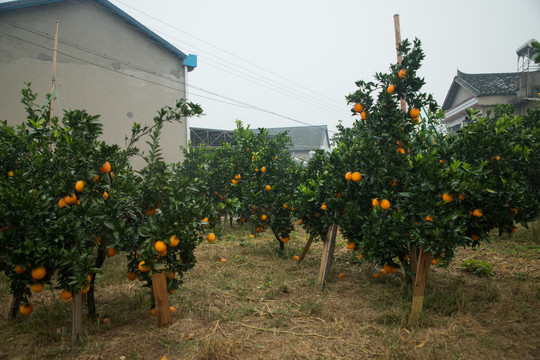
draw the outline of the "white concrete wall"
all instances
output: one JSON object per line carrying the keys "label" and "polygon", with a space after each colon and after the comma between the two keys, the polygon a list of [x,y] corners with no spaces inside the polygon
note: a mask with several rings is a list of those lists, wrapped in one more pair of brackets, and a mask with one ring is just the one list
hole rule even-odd
{"label": "white concrete wall", "polygon": [[[56,75],[59,97],[65,109],[85,109],[91,114],[100,114],[104,129],[103,140],[123,146],[125,134],[129,136],[132,122],[150,124],[157,111],[165,105],[174,105],[176,100],[185,97],[185,72],[182,59],[147,37],[118,16],[94,1],[71,0],[45,5],[31,7],[0,13],[0,115],[0,119],[7,120],[9,124],[20,124],[25,118],[25,112],[20,100],[20,91],[24,86],[24,82],[32,82],[32,88],[41,95],[39,104],[45,104],[44,96],[51,88],[53,40],[34,33],[45,33],[54,38],[55,22],[59,19],[59,39]],[[166,124],[162,138],[163,155],[167,161],[179,161],[183,158],[178,146],[187,144],[187,125],[185,119],[182,124]],[[89,49],[97,55],[74,46],[65,45],[62,40]],[[55,114],[61,114],[59,104],[55,103]],[[137,159],[133,164],[139,168],[142,163]],[[14,24],[19,27],[4,24]]]}

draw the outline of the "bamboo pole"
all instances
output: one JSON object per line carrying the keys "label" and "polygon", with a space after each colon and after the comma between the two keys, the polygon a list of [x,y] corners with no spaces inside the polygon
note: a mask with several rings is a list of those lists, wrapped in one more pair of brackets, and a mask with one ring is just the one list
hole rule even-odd
{"label": "bamboo pole", "polygon": [[[51,93],[51,97],[54,96],[55,91],[56,87],[56,82],[55,78],[56,74],[57,52],[58,48],[58,38],[59,20],[56,20],[56,26],[54,42],[53,58],[52,79]],[[50,103],[49,124],[49,129],[51,126],[51,120],[53,116],[53,99],[51,99]]]}
{"label": "bamboo pole", "polygon": [[[396,47],[397,63],[400,64],[402,63],[402,57],[401,53],[398,49],[398,48],[401,43],[401,38],[400,25],[399,14],[395,14],[394,17],[395,39],[396,44],[395,45]],[[400,101],[401,109],[403,112],[407,112],[405,99],[401,98]]]}

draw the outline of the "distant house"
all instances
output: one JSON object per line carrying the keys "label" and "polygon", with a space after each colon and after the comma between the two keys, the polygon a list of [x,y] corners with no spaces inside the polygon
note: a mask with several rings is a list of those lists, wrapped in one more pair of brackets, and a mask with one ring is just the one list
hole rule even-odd
{"label": "distant house", "polygon": [[471,108],[480,110],[481,115],[486,115],[487,110],[499,104],[510,104],[514,106],[516,115],[525,115],[528,108],[532,107],[538,100],[537,92],[540,85],[540,73],[535,66],[529,66],[529,52],[531,40],[517,50],[518,58],[518,64],[525,58],[525,62],[518,66],[518,72],[512,73],[499,73],[467,74],[458,70],[445,99],[441,109],[445,111],[445,117],[442,122],[451,130],[456,131],[465,125],[466,109]]}
{"label": "distant house", "polygon": [[[186,96],[186,72],[196,68],[196,56],[185,54],[107,0],[20,0],[0,4],[0,109],[0,118],[12,125],[24,122],[25,112],[20,100],[20,91],[24,86],[24,82],[32,82],[32,88],[42,96],[39,103],[45,105],[44,95],[51,91],[52,65],[56,21],[59,21],[58,46],[56,72],[57,96],[60,101],[55,103],[55,115],[62,115],[61,107],[86,110],[91,114],[99,114],[104,125],[103,141],[124,145],[124,136],[130,134],[132,122],[150,123],[158,110],[165,105],[174,105],[176,100]],[[166,124],[162,139],[163,153],[166,161],[180,161],[182,156],[178,146],[187,146],[187,124],[185,120],[182,124]]]}
{"label": "distant house", "polygon": [[480,110],[481,114],[486,115],[487,110],[499,104],[512,104],[515,108],[516,114],[524,115],[529,107],[533,106],[536,90],[540,84],[540,70],[533,73],[502,73],[480,74],[467,74],[459,71],[452,84],[441,109],[445,111],[445,116],[443,123],[450,129],[457,130],[464,125],[467,108],[471,108]]}
{"label": "distant house", "polygon": [[[292,156],[297,159],[309,160],[313,151],[319,149],[330,151],[330,141],[326,124],[321,126],[308,126],[290,127],[270,128],[266,129],[271,137],[279,133],[287,131],[292,144],[289,150]],[[190,130],[190,137],[193,145],[198,146],[201,144],[212,147],[220,147],[223,142],[231,143],[233,132],[232,130],[224,130],[200,128],[192,128]],[[255,133],[259,130],[253,130]]]}

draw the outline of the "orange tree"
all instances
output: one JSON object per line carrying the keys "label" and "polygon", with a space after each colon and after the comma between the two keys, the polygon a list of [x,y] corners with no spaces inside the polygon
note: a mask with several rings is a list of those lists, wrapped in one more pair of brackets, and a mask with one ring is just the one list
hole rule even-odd
{"label": "orange tree", "polygon": [[300,176],[300,180],[297,190],[294,195],[295,216],[299,225],[315,240],[324,240],[327,234],[328,229],[331,223],[337,219],[333,217],[341,215],[343,210],[341,201],[342,193],[335,189],[332,174],[329,168],[330,160],[334,153],[329,153],[322,150],[317,150],[302,170]]}
{"label": "orange tree", "polygon": [[[336,140],[336,148],[330,158],[329,171],[334,179],[331,187],[341,192],[344,210],[339,222],[342,232],[349,242],[354,242],[363,256],[383,266],[383,273],[394,272],[402,265],[408,274],[414,276],[415,261],[421,249],[435,258],[434,263],[441,259],[451,261],[455,247],[478,243],[495,224],[503,225],[502,211],[495,211],[494,206],[505,207],[508,213],[521,207],[525,198],[524,177],[520,176],[514,167],[497,167],[498,175],[504,175],[502,179],[494,174],[497,152],[512,152],[516,166],[525,166],[529,150],[517,144],[523,138],[509,134],[510,125],[501,120],[491,121],[492,128],[488,131],[488,127],[479,135],[475,124],[455,137],[442,137],[430,123],[419,119],[420,109],[426,108],[433,122],[440,114],[431,96],[420,92],[424,81],[416,75],[424,55],[417,39],[414,44],[404,41],[399,48],[403,56],[403,63],[392,65],[388,74],[375,74],[376,83],[357,81],[358,90],[347,97],[349,103],[354,104],[353,113],[359,117],[351,128],[340,127]],[[404,98],[407,111],[401,112],[399,100]],[[362,177],[356,182],[352,177],[358,171]],[[512,225],[504,222],[504,229]],[[491,199],[496,192],[498,200]],[[485,151],[477,152],[480,146]]]}
{"label": "orange tree", "polygon": [[293,228],[292,218],[293,206],[293,195],[298,183],[298,178],[300,167],[296,164],[287,148],[290,140],[285,133],[279,133],[270,138],[267,130],[260,128],[252,140],[251,157],[251,175],[249,175],[247,196],[243,200],[242,209],[251,208],[251,219],[252,225],[256,234],[264,232],[269,227],[279,245],[280,252],[284,250],[284,244],[289,241],[291,232]]}
{"label": "orange tree", "polygon": [[[33,309],[29,301],[31,294],[42,290],[45,283],[50,283],[53,275],[57,274],[55,285],[63,291],[62,297],[69,300],[74,292],[87,292],[99,265],[99,235],[91,236],[103,232],[106,220],[122,212],[122,203],[115,201],[116,195],[111,182],[111,162],[119,172],[127,168],[127,155],[116,146],[110,146],[96,140],[101,133],[101,126],[97,117],[78,110],[66,112],[61,120],[55,117],[49,120],[47,108],[35,106],[36,96],[29,87],[22,92],[28,116],[27,122],[15,129],[2,122],[2,168],[7,176],[1,178],[0,197],[3,230],[0,234],[0,245],[3,250],[0,265],[10,280],[14,301],[11,312],[14,317],[17,303],[24,302],[21,312],[28,314]],[[106,162],[107,171],[99,171]]]}
{"label": "orange tree", "polygon": [[[143,155],[147,165],[137,175],[135,179],[137,184],[134,199],[133,220],[136,233],[132,241],[125,243],[124,250],[129,252],[128,276],[132,281],[137,277],[152,289],[152,273],[165,272],[167,279],[167,288],[170,293],[174,292],[182,282],[183,274],[195,265],[194,249],[201,239],[199,232],[202,228],[201,220],[210,210],[204,194],[203,182],[197,178],[191,178],[184,174],[180,165],[165,163],[161,155],[159,140],[165,121],[178,121],[181,117],[199,115],[202,111],[198,105],[179,100],[175,108],[169,107],[163,108],[154,119],[154,126],[142,128],[136,125],[132,137],[138,138],[145,134],[150,135],[150,149],[147,155]],[[110,224],[111,229],[118,229],[122,222]]]}

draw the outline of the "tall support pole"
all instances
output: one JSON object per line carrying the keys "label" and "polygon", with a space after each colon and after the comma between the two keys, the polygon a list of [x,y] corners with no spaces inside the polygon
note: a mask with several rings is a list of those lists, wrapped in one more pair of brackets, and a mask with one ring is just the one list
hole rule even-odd
{"label": "tall support pole", "polygon": [[[394,16],[395,38],[396,46],[397,64],[401,64],[402,60],[402,56],[400,50],[399,52],[398,48],[401,43],[401,38],[400,25],[399,14],[395,14]],[[401,98],[400,101],[401,109],[403,112],[407,112],[405,99]]]}
{"label": "tall support pole", "polygon": [[[54,42],[53,58],[52,79],[51,93],[51,97],[54,96],[55,91],[56,87],[56,79],[55,81],[56,71],[57,54],[58,46],[58,38],[59,20],[56,20],[56,26]],[[49,129],[51,126],[51,121],[53,114],[53,99],[51,99],[50,104],[50,111],[49,118],[50,118],[49,125]]]}

